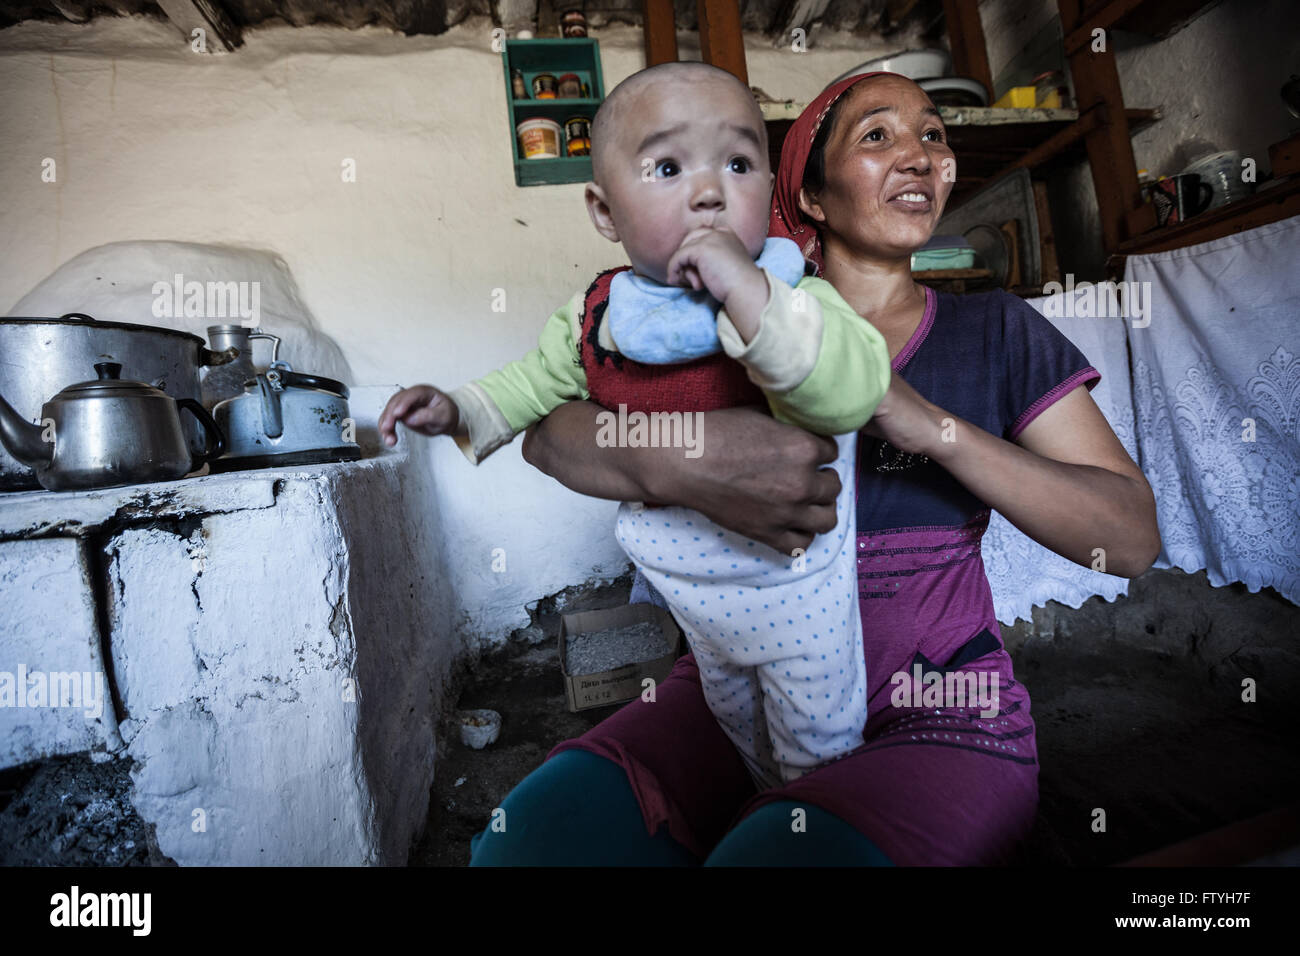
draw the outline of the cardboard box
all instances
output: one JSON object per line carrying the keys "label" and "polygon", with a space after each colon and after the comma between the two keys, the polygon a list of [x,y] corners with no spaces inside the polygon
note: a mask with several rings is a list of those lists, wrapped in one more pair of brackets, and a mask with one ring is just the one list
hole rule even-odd
{"label": "cardboard box", "polygon": [[[566,701],[570,712],[624,703],[635,699],[643,693],[642,681],[649,676],[658,684],[666,679],[681,652],[683,635],[675,620],[667,610],[651,604],[636,604],[613,608],[562,615],[559,638],[560,664],[565,686]],[[586,675],[572,676],[567,673],[567,643],[569,636],[628,626],[651,620],[659,624],[671,647],[670,652],[658,658],[638,663],[632,663],[608,671]]]}

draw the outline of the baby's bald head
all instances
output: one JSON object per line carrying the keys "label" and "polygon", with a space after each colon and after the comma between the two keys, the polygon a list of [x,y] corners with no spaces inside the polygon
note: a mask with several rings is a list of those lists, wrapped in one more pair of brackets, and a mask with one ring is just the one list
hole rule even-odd
{"label": "baby's bald head", "polygon": [[[749,105],[765,140],[766,132],[761,112],[749,89],[734,75],[720,68],[697,61],[675,61],[650,67],[633,74],[617,85],[598,109],[591,126],[591,149],[594,181],[600,185],[606,182],[611,159],[621,142],[624,149],[634,149],[637,144],[636,134],[640,128],[641,115],[636,108],[639,100],[651,88],[662,88],[667,95],[690,95],[707,104],[709,97],[705,85],[730,86],[741,92]],[[764,141],[764,154],[768,145]]]}

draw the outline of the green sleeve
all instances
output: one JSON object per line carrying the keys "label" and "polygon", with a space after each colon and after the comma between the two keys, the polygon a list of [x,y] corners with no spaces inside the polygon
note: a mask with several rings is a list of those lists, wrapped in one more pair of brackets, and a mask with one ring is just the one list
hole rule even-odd
{"label": "green sleeve", "polygon": [[516,434],[545,417],[556,408],[569,401],[588,399],[589,395],[575,340],[578,328],[578,310],[582,308],[583,294],[579,293],[549,318],[539,338],[539,345],[522,358],[484,376],[476,382],[493,401]]}
{"label": "green sleeve", "polygon": [[889,385],[891,370],[888,349],[882,334],[851,307],[827,281],[806,275],[795,287],[820,302],[823,319],[822,341],[814,368],[804,381],[792,389],[782,393],[766,391],[768,402],[775,419],[821,434],[835,435],[858,431],[869,421]]}

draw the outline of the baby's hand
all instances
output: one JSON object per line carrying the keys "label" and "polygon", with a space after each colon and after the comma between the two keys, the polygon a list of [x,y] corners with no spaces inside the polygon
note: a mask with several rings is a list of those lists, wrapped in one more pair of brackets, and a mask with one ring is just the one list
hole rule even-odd
{"label": "baby's hand", "polygon": [[740,287],[761,283],[766,292],[766,284],[757,265],[735,233],[725,228],[702,227],[689,232],[669,261],[667,267],[667,284],[688,287],[697,291],[705,287],[715,299],[725,304],[733,291]]}
{"label": "baby's hand", "polygon": [[457,430],[459,423],[459,411],[454,402],[444,393],[432,385],[418,385],[401,390],[390,398],[378,421],[379,432],[387,445],[392,446],[397,442],[396,424],[400,421],[411,430],[430,436],[453,433]]}

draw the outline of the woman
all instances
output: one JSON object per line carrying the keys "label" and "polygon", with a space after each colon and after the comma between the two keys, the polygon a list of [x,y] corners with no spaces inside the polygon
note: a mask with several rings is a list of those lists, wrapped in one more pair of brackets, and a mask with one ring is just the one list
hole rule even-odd
{"label": "woman", "polygon": [[[490,827],[474,839],[474,864],[548,863],[710,864],[984,864],[1005,862],[1032,825],[1037,803],[1037,755],[1029,699],[1002,644],[978,547],[992,507],[1031,537],[1074,561],[1128,577],[1145,572],[1160,549],[1152,491],[1087,393],[1100,376],[1068,341],[1022,300],[1002,292],[958,297],[934,293],[911,279],[910,255],[930,238],[951,190],[956,164],[937,110],[914,82],[892,74],[868,74],[834,84],[805,110],[786,138],[774,196],[771,234],[791,237],[844,298],[885,336],[892,360],[893,381],[865,433],[858,465],[858,578],[871,700],[861,748],[782,787],[757,794],[742,763],[704,703],[692,654],[681,658],[652,701],[635,700],[580,738],[563,743],[503,801],[504,831]],[[818,467],[834,459],[835,444],[743,408],[706,414],[709,455],[687,461],[674,449],[596,448],[596,405],[572,402],[529,431],[524,457],[575,490],[602,497],[686,506],[787,553],[833,527],[837,479]],[[979,701],[948,698],[922,707],[920,674],[965,675],[986,692]]]}

